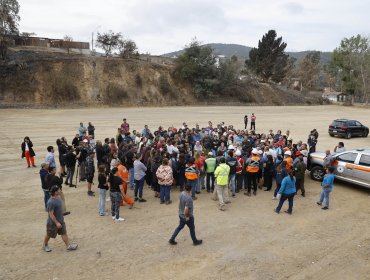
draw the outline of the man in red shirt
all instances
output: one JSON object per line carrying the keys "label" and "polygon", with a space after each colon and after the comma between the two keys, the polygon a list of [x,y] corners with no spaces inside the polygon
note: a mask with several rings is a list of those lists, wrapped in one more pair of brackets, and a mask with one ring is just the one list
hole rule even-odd
{"label": "man in red shirt", "polygon": [[129,132],[129,125],[126,120],[126,117],[125,119],[124,117],[123,122],[121,125],[121,134],[124,135]]}
{"label": "man in red shirt", "polygon": [[253,131],[255,130],[255,125],[256,117],[253,112],[251,116],[251,121],[250,130],[254,130]]}

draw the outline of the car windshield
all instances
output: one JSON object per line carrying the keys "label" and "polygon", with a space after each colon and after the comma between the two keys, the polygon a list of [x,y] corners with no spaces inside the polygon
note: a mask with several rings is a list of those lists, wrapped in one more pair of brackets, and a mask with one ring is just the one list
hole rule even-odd
{"label": "car windshield", "polygon": [[332,126],[340,126],[344,125],[344,122],[342,121],[333,121]]}

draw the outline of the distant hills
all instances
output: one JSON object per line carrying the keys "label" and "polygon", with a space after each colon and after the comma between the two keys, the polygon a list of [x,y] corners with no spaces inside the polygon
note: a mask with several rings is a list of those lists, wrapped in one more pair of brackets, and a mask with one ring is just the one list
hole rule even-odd
{"label": "distant hills", "polygon": [[[215,43],[205,44],[214,49],[214,53],[217,55],[223,55],[229,59],[232,55],[235,55],[243,61],[249,57],[249,53],[252,48],[247,46],[236,44],[227,44]],[[286,52],[290,56],[296,58],[298,61],[304,58],[310,51],[302,51],[300,52]],[[321,64],[328,64],[331,59],[331,52],[321,52],[321,61],[320,59]],[[183,49],[178,51],[172,52],[161,55],[167,57],[174,57],[179,55],[185,51]]]}

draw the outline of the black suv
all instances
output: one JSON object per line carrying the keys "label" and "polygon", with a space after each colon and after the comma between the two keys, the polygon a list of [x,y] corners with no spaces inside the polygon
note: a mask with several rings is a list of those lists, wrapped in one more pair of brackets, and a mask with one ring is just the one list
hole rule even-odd
{"label": "black suv", "polygon": [[333,137],[333,136],[337,135],[342,136],[348,139],[349,139],[353,136],[356,136],[367,137],[369,133],[369,128],[363,125],[359,122],[355,120],[342,119],[338,119],[333,121],[329,127],[328,131],[329,135]]}

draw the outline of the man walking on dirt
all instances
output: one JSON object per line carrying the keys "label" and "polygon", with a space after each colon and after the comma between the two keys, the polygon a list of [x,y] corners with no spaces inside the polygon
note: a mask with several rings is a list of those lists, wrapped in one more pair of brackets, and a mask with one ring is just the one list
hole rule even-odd
{"label": "man walking on dirt", "polygon": [[46,252],[51,252],[51,250],[48,246],[48,241],[52,238],[56,238],[57,234],[61,236],[63,240],[66,245],[68,251],[76,250],[78,246],[77,244],[70,243],[67,233],[66,228],[64,221],[62,206],[62,201],[59,196],[60,190],[58,186],[53,186],[50,191],[51,193],[51,197],[47,204],[48,215],[47,224],[47,232],[45,238],[44,237],[43,250]]}
{"label": "man walking on dirt", "polygon": [[193,241],[193,245],[198,245],[202,244],[202,240],[196,239],[195,228],[193,210],[193,200],[191,196],[192,186],[191,184],[187,184],[185,187],[185,191],[181,192],[181,193],[179,197],[179,217],[180,221],[178,226],[175,230],[172,236],[168,242],[172,245],[176,245],[177,243],[175,240],[178,234],[184,227],[186,224],[189,228],[191,237]]}

